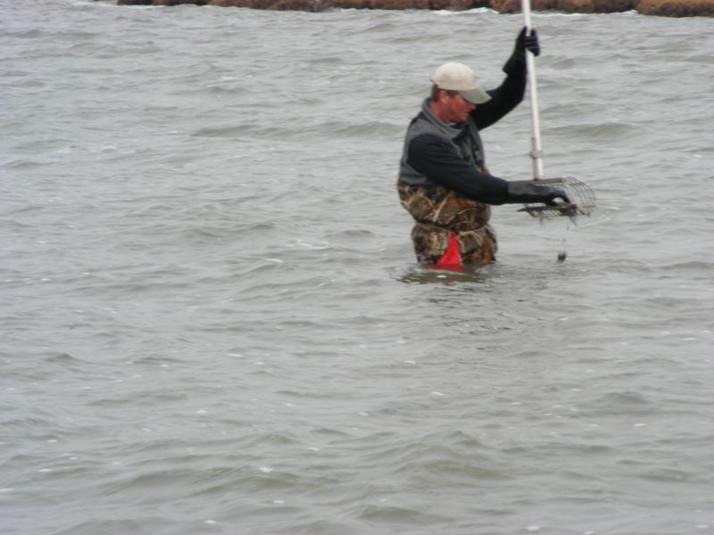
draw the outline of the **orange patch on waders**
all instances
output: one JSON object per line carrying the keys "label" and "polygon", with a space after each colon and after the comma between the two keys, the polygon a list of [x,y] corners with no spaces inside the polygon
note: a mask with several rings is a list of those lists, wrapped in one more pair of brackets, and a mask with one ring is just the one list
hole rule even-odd
{"label": "orange patch on waders", "polygon": [[459,244],[456,232],[452,231],[449,231],[449,235],[447,248],[440,258],[435,262],[434,267],[438,269],[453,270],[457,270],[463,267]]}

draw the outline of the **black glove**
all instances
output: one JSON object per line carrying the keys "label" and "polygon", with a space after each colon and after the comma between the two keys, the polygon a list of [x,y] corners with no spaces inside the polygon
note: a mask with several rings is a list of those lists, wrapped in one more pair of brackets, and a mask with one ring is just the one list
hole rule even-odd
{"label": "black glove", "polygon": [[[549,206],[567,206],[573,204],[564,189],[539,183],[535,181],[512,181],[508,183],[508,197],[505,203],[543,203]],[[559,198],[561,202],[556,202]]]}
{"label": "black glove", "polygon": [[540,47],[537,32],[533,27],[530,35],[526,35],[527,29],[525,26],[520,32],[516,40],[516,49],[522,53],[525,53],[525,50],[530,50],[535,56],[539,56],[540,52]]}
{"label": "black glove", "polygon": [[526,36],[527,28],[523,27],[516,40],[514,50],[511,56],[504,66],[503,71],[508,74],[516,74],[525,68],[526,60],[525,51],[529,50],[537,57],[540,53],[540,46],[536,29],[531,29],[531,34]]}

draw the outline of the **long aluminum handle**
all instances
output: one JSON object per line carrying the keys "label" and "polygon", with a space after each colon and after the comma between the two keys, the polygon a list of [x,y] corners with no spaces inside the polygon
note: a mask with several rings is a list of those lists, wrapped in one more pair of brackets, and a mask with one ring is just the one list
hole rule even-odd
{"label": "long aluminum handle", "polygon": [[[527,49],[526,54],[528,81],[531,105],[532,127],[531,158],[532,158],[534,180],[542,179],[544,176],[540,130],[540,124],[535,64],[534,54]],[[521,4],[527,30],[527,34],[530,34],[532,29],[530,0],[521,0]]]}

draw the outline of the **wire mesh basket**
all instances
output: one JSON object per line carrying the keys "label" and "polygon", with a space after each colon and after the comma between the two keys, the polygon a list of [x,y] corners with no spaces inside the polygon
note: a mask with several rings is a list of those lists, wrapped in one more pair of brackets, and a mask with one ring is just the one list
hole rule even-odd
{"label": "wire mesh basket", "polygon": [[560,188],[564,189],[571,201],[570,203],[559,203],[551,205],[540,203],[533,203],[525,204],[523,208],[519,210],[529,213],[532,217],[546,218],[562,216],[573,217],[580,215],[590,216],[596,205],[596,199],[594,191],[585,183],[571,176],[558,177],[560,178],[541,179],[533,180],[536,185],[561,187]]}

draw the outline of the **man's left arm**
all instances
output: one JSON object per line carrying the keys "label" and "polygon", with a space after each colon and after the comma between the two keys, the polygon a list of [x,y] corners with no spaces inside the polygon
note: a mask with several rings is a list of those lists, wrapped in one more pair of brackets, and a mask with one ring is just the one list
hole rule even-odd
{"label": "man's left arm", "polygon": [[498,121],[517,106],[523,99],[525,92],[527,75],[526,58],[526,50],[530,50],[536,57],[541,53],[536,30],[532,30],[531,35],[527,35],[527,29],[524,27],[517,37],[513,53],[505,64],[503,70],[507,76],[501,85],[497,89],[486,91],[492,98],[487,102],[478,106],[471,114],[479,130],[483,129]]}

